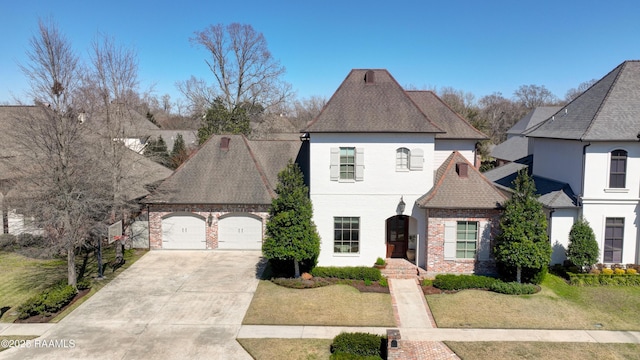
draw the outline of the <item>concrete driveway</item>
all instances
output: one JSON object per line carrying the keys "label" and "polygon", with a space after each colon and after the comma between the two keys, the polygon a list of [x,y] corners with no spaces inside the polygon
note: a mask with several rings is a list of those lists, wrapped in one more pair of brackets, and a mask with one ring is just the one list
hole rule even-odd
{"label": "concrete driveway", "polygon": [[13,348],[0,353],[0,359],[242,359],[252,359],[235,340],[245,313],[250,303],[258,283],[256,272],[261,267],[259,251],[165,251],[150,251],[100,291],[38,339],[39,348],[35,348],[35,340],[31,340],[31,348]]}

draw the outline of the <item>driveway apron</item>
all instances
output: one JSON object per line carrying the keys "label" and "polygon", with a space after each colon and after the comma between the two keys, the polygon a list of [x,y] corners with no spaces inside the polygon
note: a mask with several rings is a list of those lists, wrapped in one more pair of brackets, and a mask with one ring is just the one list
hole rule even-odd
{"label": "driveway apron", "polygon": [[0,353],[0,359],[242,359],[252,359],[235,340],[258,283],[256,274],[261,268],[260,251],[204,251],[166,250],[149,252],[87,301],[41,336],[38,343],[32,340],[30,348],[13,348]]}

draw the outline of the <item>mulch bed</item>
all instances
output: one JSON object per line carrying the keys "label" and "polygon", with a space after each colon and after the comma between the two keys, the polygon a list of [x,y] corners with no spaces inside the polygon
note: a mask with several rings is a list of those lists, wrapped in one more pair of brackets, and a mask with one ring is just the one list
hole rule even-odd
{"label": "mulch bed", "polygon": [[62,308],[62,309],[55,313],[51,314],[47,316],[41,314],[32,316],[26,319],[16,319],[13,323],[47,323],[57,316],[58,314],[62,312],[70,306],[90,292],[90,289],[79,290],[76,295],[71,301],[71,302]]}
{"label": "mulch bed", "polygon": [[442,290],[435,287],[431,285],[425,286],[421,286],[424,295],[445,294],[451,294],[456,293],[459,291],[453,290]]}
{"label": "mulch bed", "polygon": [[389,289],[388,286],[382,286],[376,281],[367,284],[362,280],[352,280],[332,278],[314,277],[310,279],[297,278],[299,279],[291,278],[275,278],[271,280],[275,284],[291,288],[301,289],[322,287],[325,286],[339,284],[349,285],[357,289],[361,292],[384,293],[389,293]]}

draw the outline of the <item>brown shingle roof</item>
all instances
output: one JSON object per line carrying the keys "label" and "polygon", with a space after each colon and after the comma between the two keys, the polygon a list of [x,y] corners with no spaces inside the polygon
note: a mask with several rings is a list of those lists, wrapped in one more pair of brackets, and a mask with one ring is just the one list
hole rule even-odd
{"label": "brown shingle roof", "polygon": [[[507,200],[507,196],[492,183],[487,179],[462,155],[455,150],[439,168],[436,173],[435,180],[435,184],[431,190],[416,201],[419,207],[428,208],[489,209],[499,208],[503,202]],[[457,170],[458,164],[466,164],[467,169],[467,173],[466,177],[460,176]]]}
{"label": "brown shingle roof", "polygon": [[[154,193],[146,198],[145,202],[150,203],[194,204],[270,204],[275,194],[273,190],[277,181],[277,173],[285,166],[290,158],[295,159],[300,148],[300,141],[250,141],[241,135],[214,135],[186,162],[179,167],[174,174],[163,182]],[[221,141],[223,137],[230,138],[228,150],[221,149]]]}
{"label": "brown shingle roof", "polygon": [[408,96],[413,100],[423,113],[440,128],[446,132],[437,134],[435,138],[442,139],[467,139],[480,140],[489,139],[487,136],[475,128],[466,120],[454,111],[435,94],[431,91],[407,91]]}
{"label": "brown shingle roof", "polygon": [[[322,111],[309,125],[304,131],[308,132],[371,133],[385,132],[396,133],[408,132],[421,133],[442,133],[443,131],[422,112],[390,74],[385,69],[372,70],[354,69],[349,74],[328,102]],[[366,81],[367,75],[370,81]]]}

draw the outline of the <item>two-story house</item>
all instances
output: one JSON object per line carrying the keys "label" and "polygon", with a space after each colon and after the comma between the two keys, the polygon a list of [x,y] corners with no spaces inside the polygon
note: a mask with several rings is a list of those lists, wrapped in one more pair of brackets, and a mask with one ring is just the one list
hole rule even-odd
{"label": "two-story house", "polygon": [[[639,263],[640,249],[638,245],[640,201],[640,61],[626,61],[614,69],[582,94],[539,125],[523,133],[533,140],[533,158],[532,173],[538,177],[558,180],[567,183],[576,195],[579,210],[576,216],[582,216],[590,223],[600,247],[600,261],[604,263]],[[551,236],[565,241],[562,245],[567,245],[568,233],[566,226],[561,226],[562,234],[557,233]],[[550,225],[556,228],[555,221],[552,215]]]}
{"label": "two-story house", "polygon": [[[430,91],[405,91],[386,70],[355,70],[351,71],[321,112],[304,131],[309,147],[309,188],[314,210],[314,220],[321,238],[321,251],[318,261],[319,265],[370,265],[379,257],[417,258],[420,266],[434,272],[456,271],[467,272],[474,271],[473,263],[478,255],[478,249],[488,249],[491,231],[484,231],[487,224],[495,224],[495,212],[506,197],[476,170],[476,143],[486,137],[448,107]],[[447,202],[432,192],[436,183],[441,190],[438,194],[459,190],[458,186],[468,187],[463,193],[471,197]],[[467,213],[476,196],[488,200],[477,203],[479,211]],[[437,224],[428,214],[444,208],[449,211],[438,212]],[[461,268],[453,266],[458,259],[471,265]]]}

